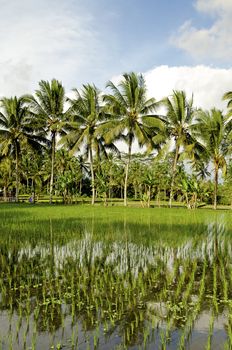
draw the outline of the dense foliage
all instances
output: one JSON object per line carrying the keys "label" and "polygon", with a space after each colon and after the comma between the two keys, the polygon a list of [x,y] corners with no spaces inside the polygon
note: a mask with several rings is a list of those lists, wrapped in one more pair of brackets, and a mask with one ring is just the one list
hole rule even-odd
{"label": "dense foliage", "polygon": [[[213,204],[216,210],[218,201],[225,204],[232,203],[231,124],[232,92],[226,92],[222,99],[228,100],[227,113],[214,109],[207,111],[194,108],[193,97],[188,99],[184,91],[173,91],[172,95],[160,101],[147,97],[146,83],[143,76],[132,72],[124,74],[118,85],[111,81],[106,84],[107,91],[103,94],[95,85],[86,84],[81,90],[74,89],[71,97],[67,98],[62,83],[56,80],[39,82],[39,87],[34,94],[18,97],[2,98],[0,108],[0,181],[1,199],[18,201],[22,199],[34,201],[39,197],[48,198],[51,204],[59,195],[65,203],[70,203],[86,196],[92,196],[92,204],[100,197],[106,205],[110,198],[123,198],[126,206],[128,197],[141,201],[142,206],[150,206],[151,200],[155,200],[158,206],[168,200],[171,207],[173,200],[183,201],[190,209],[206,203]],[[141,148],[141,153],[132,153],[135,143]]]}

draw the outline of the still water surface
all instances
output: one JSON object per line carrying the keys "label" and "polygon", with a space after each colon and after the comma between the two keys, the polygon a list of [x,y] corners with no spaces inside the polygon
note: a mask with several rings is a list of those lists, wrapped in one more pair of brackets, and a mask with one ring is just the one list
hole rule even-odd
{"label": "still water surface", "polygon": [[[93,217],[73,219],[64,224],[64,219],[46,219],[42,222],[25,221],[25,225],[21,223],[2,233],[0,248],[0,349],[122,349],[232,349],[232,256],[230,214],[205,215],[199,220],[184,211],[180,211],[170,219],[169,214],[159,211],[157,218],[143,217],[131,220],[126,214],[118,219]],[[140,211],[134,211],[135,217]]]}

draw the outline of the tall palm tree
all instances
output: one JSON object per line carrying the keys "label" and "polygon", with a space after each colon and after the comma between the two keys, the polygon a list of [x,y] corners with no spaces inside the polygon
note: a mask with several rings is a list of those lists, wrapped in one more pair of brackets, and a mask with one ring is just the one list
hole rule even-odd
{"label": "tall palm tree", "polygon": [[79,184],[79,189],[80,197],[82,194],[82,186],[84,175],[85,175],[89,173],[89,165],[85,156],[83,155],[79,155],[75,158],[77,159],[78,167],[78,172],[80,173]]}
{"label": "tall palm tree", "polygon": [[25,97],[13,97],[11,98],[2,98],[0,102],[1,107],[2,111],[0,113],[0,128],[1,152],[3,156],[13,155],[15,162],[16,191],[16,203],[18,201],[20,178],[19,168],[21,155],[22,153],[22,148],[28,146],[35,148],[37,148],[40,146],[39,142],[44,140],[43,138],[33,133],[33,127]]}
{"label": "tall palm tree", "polygon": [[186,151],[187,149],[191,150],[191,146],[192,146],[196,143],[191,134],[191,128],[193,121],[194,114],[193,103],[193,98],[187,101],[186,95],[184,91],[173,91],[172,96],[163,100],[164,105],[166,108],[166,116],[162,117],[166,127],[165,133],[167,138],[174,140],[174,157],[172,167],[172,174],[170,190],[169,206],[172,207],[173,190],[179,157],[182,148]]}
{"label": "tall palm tree", "polygon": [[49,193],[50,195],[50,204],[52,203],[52,199],[54,183],[54,169],[56,149],[57,140],[57,136],[64,134],[64,128],[68,114],[68,111],[64,112],[64,106],[66,99],[65,94],[65,90],[61,82],[53,78],[51,82],[42,80],[39,83],[39,89],[35,91],[35,96],[29,95],[27,97],[31,111],[36,119],[36,129],[43,131],[45,135],[49,136],[50,139],[51,155],[50,187]]}
{"label": "tall palm tree", "polygon": [[21,171],[22,176],[26,181],[26,185],[27,193],[31,192],[33,199],[35,200],[36,185],[42,186],[42,178],[44,174],[46,174],[46,172],[44,172],[43,166],[44,156],[43,152],[38,153],[29,149],[23,153],[21,161]]}
{"label": "tall palm tree", "polygon": [[214,108],[209,111],[199,111],[196,121],[196,125],[194,127],[194,131],[196,136],[202,144],[204,146],[206,154],[209,160],[213,162],[214,172],[214,209],[217,209],[217,202],[218,182],[219,168],[225,173],[226,169],[226,156],[229,150],[228,139],[229,133],[228,124],[226,123],[226,119],[223,115],[221,111]]}
{"label": "tall palm tree", "polygon": [[120,139],[125,141],[128,145],[127,160],[125,168],[124,189],[124,205],[127,206],[127,195],[128,177],[132,151],[132,144],[135,139],[137,140],[140,147],[147,145],[152,143],[151,139],[155,132],[155,128],[158,128],[159,121],[157,117],[152,119],[151,113],[155,111],[157,104],[154,98],[147,99],[146,94],[147,92],[144,77],[141,75],[133,72],[123,74],[123,78],[117,86],[111,81],[108,82],[106,86],[111,89],[112,93],[104,96],[105,105],[105,109],[110,116],[111,114],[111,120],[107,121],[103,126],[104,136],[107,142]]}
{"label": "tall palm tree", "polygon": [[228,116],[232,116],[232,91],[230,91],[226,92],[223,96],[223,100],[228,100],[227,106],[228,112]]}
{"label": "tall palm tree", "polygon": [[89,160],[90,164],[91,176],[92,198],[92,206],[95,201],[95,182],[94,159],[94,152],[99,152],[100,142],[102,146],[102,139],[98,136],[97,131],[98,126],[103,119],[102,108],[100,102],[100,92],[95,85],[88,84],[83,86],[82,90],[73,89],[75,96],[73,99],[68,99],[70,106],[70,111],[72,118],[69,124],[69,128],[68,133],[61,141],[61,143],[66,144],[70,148],[73,153],[79,151],[81,146],[85,146],[85,151],[88,155]]}
{"label": "tall palm tree", "polygon": [[227,119],[226,123],[228,124],[227,129],[228,131],[228,129],[232,130],[232,91],[228,91],[230,92],[226,92],[223,96],[223,100],[228,100],[227,107],[227,113],[226,115],[228,119]]}

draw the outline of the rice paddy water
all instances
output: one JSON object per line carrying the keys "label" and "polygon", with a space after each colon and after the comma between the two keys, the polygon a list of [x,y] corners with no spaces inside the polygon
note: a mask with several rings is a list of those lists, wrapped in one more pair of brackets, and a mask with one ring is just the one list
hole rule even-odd
{"label": "rice paddy water", "polygon": [[190,349],[232,349],[232,232],[231,213],[227,211],[218,211],[202,210],[190,211],[183,209],[147,209],[114,207],[66,206],[0,205],[0,350],[43,349]]}

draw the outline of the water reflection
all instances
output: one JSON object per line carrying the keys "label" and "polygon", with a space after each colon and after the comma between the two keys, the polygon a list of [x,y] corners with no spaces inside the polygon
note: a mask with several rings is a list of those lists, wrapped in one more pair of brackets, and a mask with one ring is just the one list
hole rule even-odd
{"label": "water reflection", "polygon": [[[134,227],[124,221],[123,226],[115,225],[115,233],[112,226],[109,235],[101,239],[101,225],[91,219],[90,230],[86,227],[78,234],[61,238],[54,229],[52,220],[50,220],[48,238],[35,241],[30,237],[21,245],[12,240],[3,241],[0,248],[0,348],[5,349],[62,349],[125,349],[230,349],[232,345],[232,296],[231,243],[224,220],[217,220],[206,225],[195,226],[196,233],[187,237],[170,226],[171,236],[157,235],[148,243],[132,237]],[[151,234],[153,228],[151,224],[149,228]],[[164,228],[168,233],[168,225]]]}

